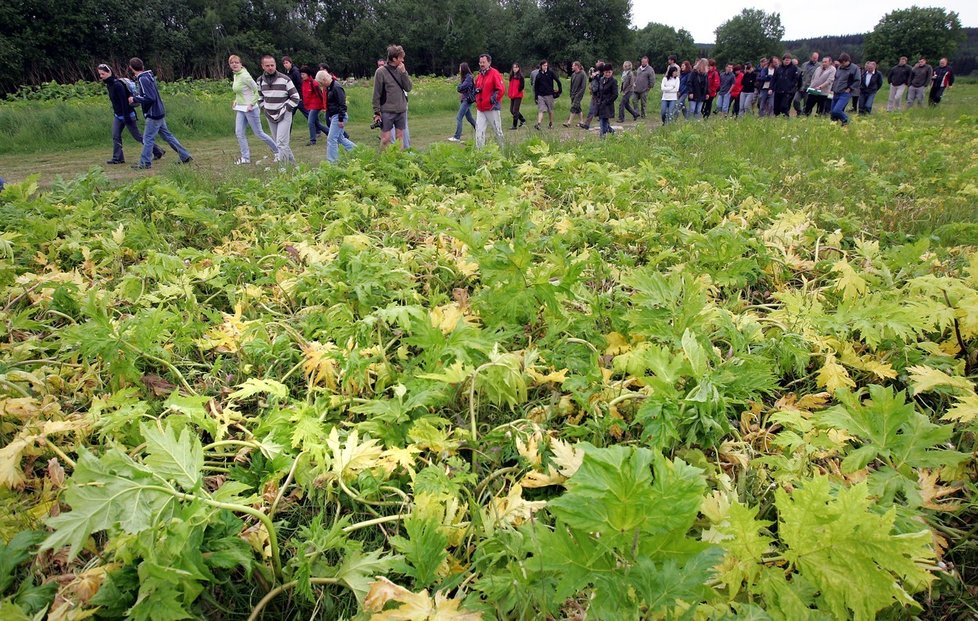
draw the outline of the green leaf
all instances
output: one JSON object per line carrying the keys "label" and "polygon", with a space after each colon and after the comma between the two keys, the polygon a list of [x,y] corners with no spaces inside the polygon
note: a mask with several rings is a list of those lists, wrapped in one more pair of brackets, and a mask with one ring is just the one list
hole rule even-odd
{"label": "green leaf", "polygon": [[20,531],[6,544],[0,543],[0,596],[14,583],[16,567],[33,556],[32,549],[39,545],[45,538],[45,533],[40,531]]}
{"label": "green leaf", "polygon": [[187,491],[194,489],[201,481],[204,458],[202,448],[198,437],[190,432],[189,428],[183,427],[178,438],[172,424],[167,423],[162,427],[143,423],[140,428],[146,442],[147,456],[144,461],[145,465],[152,469],[155,474],[165,479],[174,481]]}
{"label": "green leaf", "polygon": [[439,531],[440,523],[433,519],[420,519],[412,518],[404,521],[407,538],[399,536],[391,538],[391,543],[395,549],[402,553],[409,566],[407,574],[415,579],[415,590],[428,587],[435,581],[437,569],[447,556],[446,548],[448,543],[447,537]]}
{"label": "green leaf", "polygon": [[357,549],[344,555],[342,564],[337,568],[333,577],[340,580],[351,589],[361,604],[374,580],[375,576],[384,574],[391,570],[402,557],[398,555],[383,556],[383,549],[378,549],[365,554]]}
{"label": "green leaf", "polygon": [[776,494],[776,504],[779,514],[779,535],[786,548],[784,556],[800,574],[817,587],[819,607],[824,607],[837,618],[874,619],[877,612],[893,604],[914,605],[911,594],[925,587],[934,577],[921,567],[934,560],[931,533],[927,530],[905,534],[894,534],[895,508],[882,515],[872,512],[866,484],[840,489],[833,496],[828,478],[818,476],[790,494],[779,489]]}
{"label": "green leaf", "polygon": [[[647,616],[654,617],[662,616],[673,617],[670,613],[680,602],[695,603],[708,600],[711,595],[711,590],[707,583],[715,573],[713,569],[723,555],[719,548],[710,548],[681,563],[671,560],[658,564],[649,559],[643,558],[628,572],[627,581],[633,588],[642,609],[647,611]],[[695,605],[687,611],[687,616],[691,617],[695,610]],[[611,618],[599,614],[598,618]]]}

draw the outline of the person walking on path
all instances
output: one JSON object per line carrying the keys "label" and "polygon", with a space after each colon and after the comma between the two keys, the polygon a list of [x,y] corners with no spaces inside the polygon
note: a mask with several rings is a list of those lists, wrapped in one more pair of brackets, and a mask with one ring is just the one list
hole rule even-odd
{"label": "person walking on path", "polygon": [[735,64],[733,67],[734,74],[735,76],[733,85],[730,91],[730,113],[735,117],[739,117],[739,111],[740,95],[743,90],[743,86],[744,70],[743,66],[739,64]]}
{"label": "person walking on path", "polygon": [[786,117],[790,117],[791,104],[799,79],[799,69],[792,61],[790,54],[784,54],[783,63],[776,69],[772,85],[775,99],[774,106],[774,112],[775,116],[782,115]]}
{"label": "person walking on path", "polygon": [[515,130],[522,126],[527,122],[521,111],[521,105],[524,97],[525,87],[525,79],[523,75],[519,64],[514,63],[511,68],[508,87],[508,95],[510,99],[510,111],[513,121],[511,130]]}
{"label": "person walking on path", "polygon": [[887,80],[890,87],[887,103],[887,111],[891,112],[896,110],[905,108],[904,94],[911,78],[911,68],[907,63],[909,59],[905,56],[901,56],[897,65],[893,66],[888,73]]}
{"label": "person walking on path", "polygon": [[401,142],[402,148],[408,148],[404,134],[407,123],[407,93],[414,87],[404,64],[405,54],[404,49],[398,45],[390,45],[388,49],[388,59],[385,65],[375,71],[372,104],[375,122],[380,122],[382,132],[381,139],[382,149],[390,145],[392,129],[396,132],[396,139]]}
{"label": "person walking on path", "polygon": [[690,117],[703,119],[703,110],[708,94],[708,60],[702,57],[696,64],[692,73],[689,79],[689,85]]}
{"label": "person walking on path", "polygon": [[301,78],[301,108],[305,110],[307,119],[310,138],[305,146],[312,146],[316,144],[318,134],[328,135],[328,128],[321,123],[320,114],[327,108],[321,85],[315,78],[317,72],[308,66],[303,66],[299,71]]}
{"label": "person walking on path", "polygon": [[297,92],[300,93],[300,100],[298,110],[304,117],[308,117],[308,112],[304,107],[301,97],[303,81],[299,67],[295,66],[290,56],[287,55],[282,57],[283,73],[288,76]]}
{"label": "person walking on path", "polygon": [[639,111],[641,118],[646,118],[646,109],[647,99],[656,79],[654,68],[649,63],[649,57],[643,56],[640,61],[640,65],[634,72],[633,90],[632,91],[636,105],[632,107]]}
{"label": "person walking on path", "polygon": [[868,61],[865,66],[865,72],[861,79],[858,100],[859,101],[858,110],[858,114],[871,114],[875,96],[882,86],[882,76],[877,70],[877,64],[873,61]]}
{"label": "person walking on path", "polygon": [[589,71],[589,89],[591,96],[589,104],[589,110],[586,119],[578,127],[589,131],[591,122],[597,116],[597,106],[598,102],[597,93],[600,85],[600,81],[603,76],[601,69],[604,65],[603,60],[598,60],[595,64]]}
{"label": "person walking on path", "polygon": [[702,114],[704,119],[709,117],[712,113],[713,105],[715,99],[719,91],[720,85],[720,75],[716,65],[715,59],[708,59],[707,81],[708,80],[707,96],[704,102]]}
{"label": "person walking on path", "polygon": [[807,99],[807,91],[810,86],[814,72],[820,65],[819,61],[820,53],[814,50],[811,54],[809,59],[799,67],[799,87],[796,91],[792,103],[797,116],[803,115],[803,106]]}
{"label": "person walking on path", "polygon": [[159,93],[157,83],[152,71],[146,70],[143,61],[137,57],[130,59],[129,66],[136,78],[138,94],[130,96],[128,100],[130,104],[140,103],[145,121],[145,130],[143,134],[143,147],[139,163],[131,167],[138,169],[151,169],[151,158],[155,152],[155,141],[157,134],[176,151],[182,164],[189,163],[192,159],[191,155],[168,129],[165,118],[165,107]]}
{"label": "person walking on path", "polygon": [[[474,130],[476,127],[476,123],[473,117],[470,109],[476,100],[476,88],[471,69],[467,62],[462,62],[459,67],[460,82],[456,89],[459,94],[459,109],[456,116],[456,126],[454,135],[448,139],[452,142],[460,142],[463,130],[463,120],[467,120]],[[515,127],[515,117],[514,119],[514,129]]]}
{"label": "person walking on path", "polygon": [[950,88],[954,82],[954,76],[946,58],[941,58],[938,66],[935,70],[932,87],[930,92],[929,101],[930,105],[935,106],[939,104],[946,88]]}
{"label": "person walking on path", "polygon": [[694,72],[690,61],[684,60],[681,64],[679,75],[679,90],[677,102],[677,115],[680,111],[686,119],[688,116],[688,109],[686,104],[689,97],[690,89],[690,78]]}
{"label": "person walking on path", "polygon": [[615,102],[619,96],[619,90],[617,82],[614,76],[614,67],[610,62],[600,67],[602,74],[599,83],[597,95],[597,115],[600,121],[600,136],[603,137],[610,133],[614,133],[611,123],[611,119],[615,117]]}
{"label": "person walking on path", "polygon": [[679,88],[679,66],[672,65],[667,69],[665,77],[663,77],[660,89],[662,94],[661,99],[660,116],[663,125],[673,121],[677,113],[677,103]]}
{"label": "person walking on path", "polygon": [[828,113],[830,108],[829,103],[837,69],[829,56],[825,56],[822,60],[821,65],[814,71],[811,83],[807,92],[807,98],[804,113],[807,117],[814,109],[820,116]]}
{"label": "person walking on path", "polygon": [[756,92],[757,74],[751,62],[746,62],[743,74],[741,77],[741,90],[739,98],[739,103],[738,116],[742,116],[753,113],[753,107],[756,96]]}
{"label": "person walking on path", "polygon": [[545,59],[539,64],[539,71],[533,85],[534,94],[538,109],[538,115],[535,129],[539,130],[545,113],[548,117],[548,128],[553,129],[554,111],[554,100],[562,93],[562,87],[558,77],[549,67],[549,62]]}
{"label": "person walking on path", "polygon": [[583,123],[582,101],[587,88],[587,77],[584,72],[582,63],[579,61],[574,61],[572,65],[572,73],[570,77],[570,111],[568,119],[563,125],[565,127],[570,127],[575,124],[573,119],[577,118],[577,125]]}
{"label": "person walking on path", "polygon": [[913,107],[914,105],[923,106],[925,97],[926,87],[932,83],[934,72],[933,68],[927,63],[926,58],[921,57],[918,62],[911,70],[908,92],[907,108]]}
{"label": "person walking on path", "polygon": [[275,59],[272,55],[264,55],[261,59],[263,73],[257,82],[259,89],[259,103],[269,124],[270,134],[279,150],[276,157],[278,163],[295,164],[295,158],[290,146],[290,137],[293,114],[300,104],[300,96],[289,76],[278,71]]}
{"label": "person walking on path", "polygon": [[250,126],[253,134],[268,145],[274,155],[277,155],[279,150],[273,139],[263,131],[258,105],[259,101],[259,88],[250,74],[243,66],[239,56],[231,55],[228,60],[229,66],[233,74],[232,90],[235,96],[232,107],[235,112],[235,134],[239,144],[240,157],[235,163],[241,165],[250,164],[250,149],[246,136],[246,127]]}
{"label": "person walking on path", "polygon": [[504,96],[503,80],[500,72],[491,66],[491,56],[483,53],[479,58],[479,74],[475,81],[477,117],[476,122],[476,148],[482,148],[485,143],[485,135],[487,126],[491,127],[495,134],[497,142],[501,149],[504,145],[504,138],[501,123],[501,102]]}
{"label": "person walking on path", "polygon": [[716,105],[718,113],[727,115],[729,111],[731,99],[731,93],[737,77],[732,64],[727,64],[723,73],[719,74],[720,83],[716,98]]}
{"label": "person walking on path", "polygon": [[326,70],[321,70],[315,75],[315,80],[322,90],[326,104],[325,113],[328,119],[329,130],[327,135],[326,156],[327,162],[336,163],[339,157],[339,146],[342,145],[348,152],[357,146],[346,136],[345,123],[348,118],[347,111],[347,103],[345,91],[338,81]]}
{"label": "person walking on path", "polygon": [[832,88],[833,100],[831,111],[831,120],[839,120],[843,126],[848,125],[849,119],[845,111],[848,103],[852,97],[858,97],[860,88],[860,71],[858,66],[852,62],[848,54],[844,53],[839,56],[840,65],[836,70]]}
{"label": "person walking on path", "polygon": [[[106,86],[114,117],[112,131],[113,151],[112,158],[105,163],[112,165],[125,164],[125,159],[122,144],[122,137],[123,129],[127,129],[135,140],[142,146],[143,136],[138,127],[136,111],[129,102],[130,90],[124,81],[115,77],[111,68],[106,64],[100,64],[97,68],[97,72],[101,80]],[[164,152],[159,146],[154,145],[153,155],[155,161],[163,157]]]}
{"label": "person walking on path", "polygon": [[637,121],[640,117],[631,104],[632,95],[634,91],[635,75],[633,71],[633,64],[629,61],[624,61],[623,66],[622,80],[620,91],[620,102],[618,108],[618,123],[624,122],[624,114],[627,110],[632,116],[634,121]]}

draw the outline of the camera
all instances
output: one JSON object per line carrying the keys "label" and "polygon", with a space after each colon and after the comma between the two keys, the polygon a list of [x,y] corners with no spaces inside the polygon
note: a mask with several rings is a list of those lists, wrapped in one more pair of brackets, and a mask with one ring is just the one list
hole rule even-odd
{"label": "camera", "polygon": [[378,129],[382,127],[382,122],[379,118],[371,124],[369,128],[372,130],[374,129]]}

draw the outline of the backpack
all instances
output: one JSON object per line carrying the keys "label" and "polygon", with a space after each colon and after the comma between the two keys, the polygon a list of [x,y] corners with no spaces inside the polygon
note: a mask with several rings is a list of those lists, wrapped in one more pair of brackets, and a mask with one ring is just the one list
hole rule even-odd
{"label": "backpack", "polygon": [[127,88],[131,96],[135,96],[139,94],[139,90],[137,84],[132,80],[128,78],[120,78],[120,80]]}

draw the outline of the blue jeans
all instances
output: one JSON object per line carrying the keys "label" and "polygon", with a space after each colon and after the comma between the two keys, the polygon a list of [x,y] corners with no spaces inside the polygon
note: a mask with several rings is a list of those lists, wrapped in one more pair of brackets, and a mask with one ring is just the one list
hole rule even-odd
{"label": "blue jeans", "polygon": [[176,151],[181,161],[185,161],[191,157],[190,153],[185,149],[177,139],[169,130],[166,123],[165,118],[159,119],[145,118],[145,130],[143,136],[143,148],[140,159],[140,164],[144,167],[150,167],[155,145],[155,141],[157,134]]}
{"label": "blue jeans", "polygon": [[676,106],[677,106],[677,114],[674,116],[678,116],[678,112],[681,111],[685,119],[688,117],[688,109],[686,104],[688,97],[688,93],[679,95]]}
{"label": "blue jeans", "polygon": [[690,115],[694,118],[698,117],[702,118],[703,113],[704,101],[699,100],[697,101],[690,101]]}
{"label": "blue jeans", "polygon": [[769,89],[761,89],[759,95],[759,116],[767,116],[773,114],[773,109],[774,95],[769,92]]}
{"label": "blue jeans", "polygon": [[660,112],[661,118],[663,124],[673,121],[677,113],[677,100],[662,100]]}
{"label": "blue jeans", "polygon": [[472,104],[471,104],[466,101],[461,101],[456,117],[456,128],[454,136],[456,140],[462,137],[463,128],[462,120],[466,119],[474,129],[476,124],[471,112],[470,108]]}
{"label": "blue jeans", "polygon": [[728,113],[731,100],[731,95],[728,93],[724,94],[717,95],[716,100],[716,107],[718,111],[724,113],[724,114]]}
{"label": "blue jeans", "polygon": [[236,111],[235,134],[238,141],[242,160],[246,161],[250,161],[250,150],[246,136],[246,127],[250,126],[253,134],[258,138],[267,144],[274,154],[277,154],[279,149],[272,138],[264,132],[261,124],[259,108],[254,106],[251,111]]}
{"label": "blue jeans", "polygon": [[324,135],[328,135],[328,129],[320,122],[320,110],[307,110],[307,117],[308,125],[310,136],[310,142],[314,143],[316,142],[318,133],[323,133]]}
{"label": "blue jeans", "polygon": [[604,136],[609,133],[613,134],[614,132],[611,126],[610,119],[604,117],[600,117],[600,136]]}
{"label": "blue jeans", "polygon": [[340,120],[339,113],[330,117],[327,137],[326,158],[329,162],[334,163],[338,160],[340,143],[348,151],[353,149],[356,145],[350,139],[345,136],[344,128],[340,127]]}
{"label": "blue jeans", "polygon": [[859,114],[871,114],[874,101],[876,93],[870,94],[860,94],[859,99]]}
{"label": "blue jeans", "polygon": [[831,119],[841,121],[843,125],[847,124],[850,118],[846,115],[845,111],[851,98],[851,93],[840,93],[835,95],[833,101],[831,109]]}
{"label": "blue jeans", "polygon": [[[114,116],[112,135],[113,141],[113,152],[112,161],[122,162],[125,160],[122,145],[122,135],[123,129],[128,129],[133,138],[142,145],[143,137],[139,131],[135,115],[134,114],[124,120]],[[154,145],[154,156],[158,157],[162,157],[163,151],[159,147]]]}

